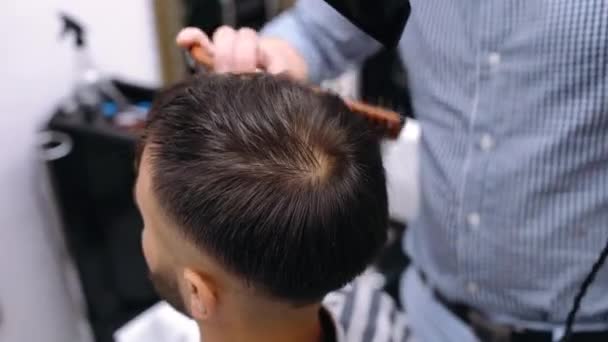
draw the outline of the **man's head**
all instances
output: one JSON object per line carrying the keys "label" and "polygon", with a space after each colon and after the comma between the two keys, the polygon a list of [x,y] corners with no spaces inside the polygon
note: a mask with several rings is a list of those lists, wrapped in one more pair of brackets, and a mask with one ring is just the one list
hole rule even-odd
{"label": "man's head", "polygon": [[143,246],[146,258],[159,293],[176,308],[198,320],[221,319],[253,304],[258,307],[266,304],[295,309],[318,303],[328,292],[339,288],[359,274],[372,260],[385,241],[387,225],[387,197],[379,143],[363,119],[351,113],[338,97],[319,93],[285,79],[262,74],[249,75],[208,75],[190,79],[161,93],[152,108],[143,143],[135,194],[144,220]]}

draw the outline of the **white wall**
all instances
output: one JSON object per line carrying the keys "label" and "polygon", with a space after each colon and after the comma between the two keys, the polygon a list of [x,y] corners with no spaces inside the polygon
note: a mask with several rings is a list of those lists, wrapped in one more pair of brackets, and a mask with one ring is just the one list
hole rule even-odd
{"label": "white wall", "polygon": [[2,0],[0,4],[0,104],[0,342],[26,342],[30,341],[63,342],[82,341],[79,331],[80,313],[66,286],[62,256],[52,243],[53,219],[48,213],[48,203],[40,199],[43,184],[35,151],[35,133],[57,102],[70,91],[74,77],[71,45],[58,39],[60,24],[56,13],[63,10],[81,19],[89,29],[92,55],[101,69],[124,78],[150,85],[160,83],[155,43],[151,0]]}

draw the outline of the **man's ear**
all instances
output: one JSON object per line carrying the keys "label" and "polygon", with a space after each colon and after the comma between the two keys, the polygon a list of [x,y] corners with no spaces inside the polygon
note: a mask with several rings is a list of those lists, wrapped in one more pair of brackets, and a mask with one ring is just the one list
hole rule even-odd
{"label": "man's ear", "polygon": [[186,288],[185,299],[186,305],[189,307],[192,318],[198,321],[204,321],[209,319],[214,314],[217,304],[216,290],[210,280],[194,270],[186,267],[183,274]]}

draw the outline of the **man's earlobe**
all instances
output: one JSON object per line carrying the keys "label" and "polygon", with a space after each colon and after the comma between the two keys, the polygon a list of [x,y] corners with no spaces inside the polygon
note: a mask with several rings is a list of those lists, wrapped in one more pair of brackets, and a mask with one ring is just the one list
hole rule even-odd
{"label": "man's earlobe", "polygon": [[207,310],[204,303],[195,295],[191,295],[190,297],[191,301],[190,306],[190,312],[194,319],[199,320],[203,320],[207,319]]}
{"label": "man's earlobe", "polygon": [[209,319],[213,313],[216,305],[216,300],[213,287],[209,280],[192,269],[185,269],[183,275],[187,286],[186,301],[188,304],[190,313],[195,320],[202,321]]}

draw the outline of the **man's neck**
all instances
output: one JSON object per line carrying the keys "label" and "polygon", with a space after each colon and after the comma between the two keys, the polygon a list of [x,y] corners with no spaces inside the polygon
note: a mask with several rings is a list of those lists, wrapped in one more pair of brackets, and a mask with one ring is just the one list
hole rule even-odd
{"label": "man's neck", "polygon": [[282,342],[286,341],[295,342],[321,342],[323,338],[323,331],[319,316],[319,307],[314,310],[307,310],[299,315],[294,315],[283,317],[263,317],[253,320],[243,320],[235,319],[231,320],[225,324],[217,324],[199,325],[201,336],[201,342]]}

